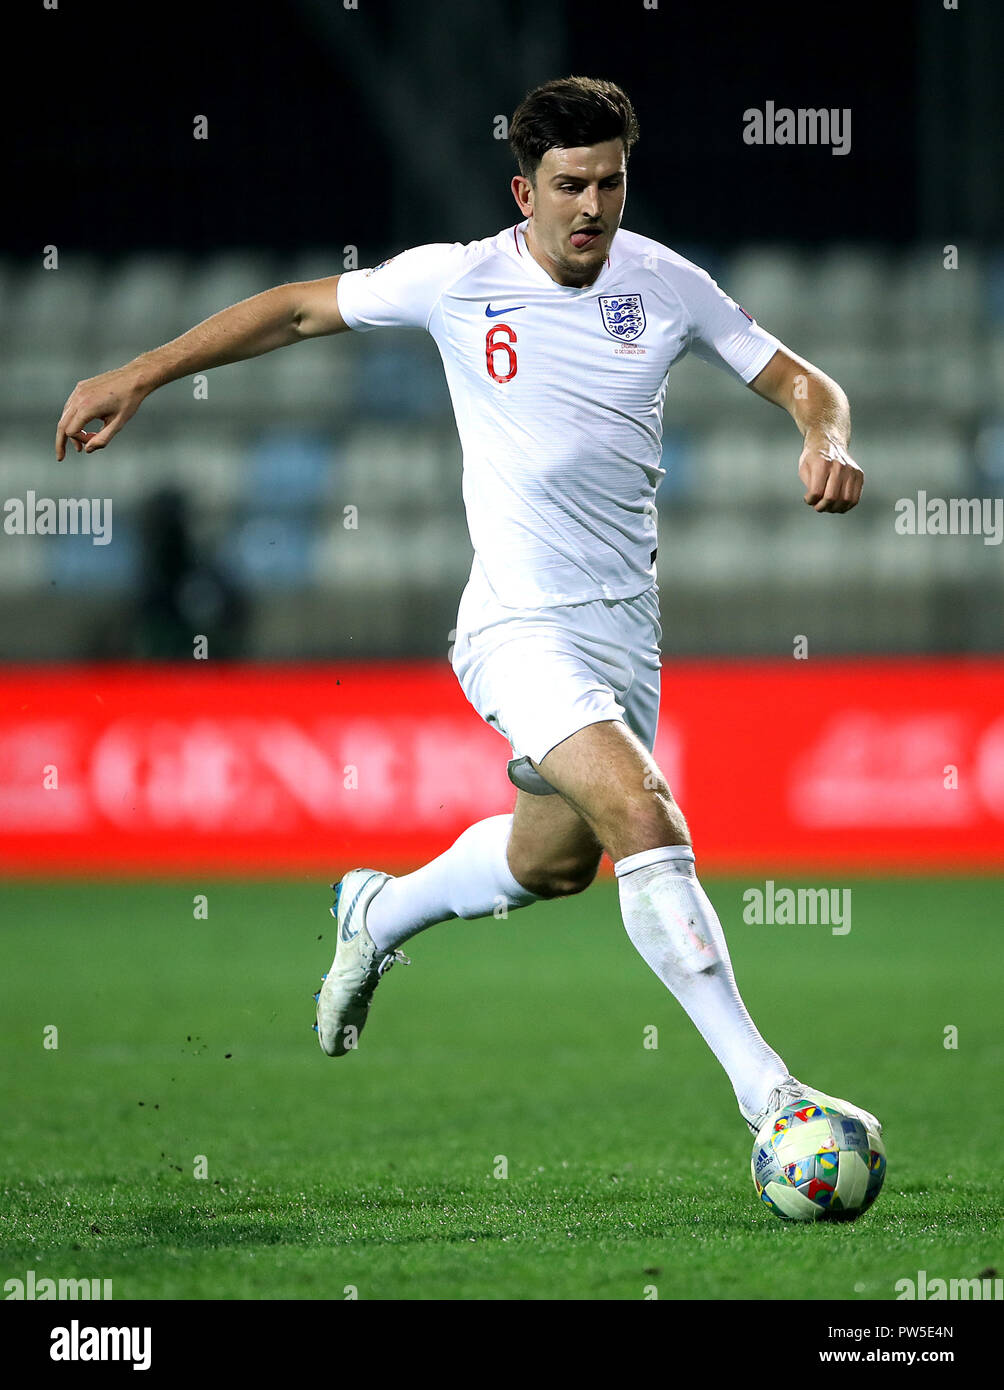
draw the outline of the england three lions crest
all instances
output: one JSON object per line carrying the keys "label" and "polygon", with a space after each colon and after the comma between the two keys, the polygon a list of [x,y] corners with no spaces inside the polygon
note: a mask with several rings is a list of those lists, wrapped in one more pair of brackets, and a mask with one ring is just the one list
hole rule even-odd
{"label": "england three lions crest", "polygon": [[646,317],[640,294],[599,296],[599,305],[604,327],[608,333],[623,342],[633,341],[642,335],[646,326]]}

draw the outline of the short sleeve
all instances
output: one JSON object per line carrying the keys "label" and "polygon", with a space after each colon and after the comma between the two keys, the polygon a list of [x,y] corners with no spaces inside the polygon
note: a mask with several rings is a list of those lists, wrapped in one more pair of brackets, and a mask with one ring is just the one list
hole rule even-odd
{"label": "short sleeve", "polygon": [[367,331],[379,327],[409,327],[426,328],[433,309],[444,288],[462,268],[463,245],[459,244],[432,243],[404,251],[373,268],[345,272],[338,278],[337,293],[339,312],[348,326],[355,331]]}
{"label": "short sleeve", "polygon": [[767,364],[782,344],[762,328],[702,270],[692,266],[682,293],[691,323],[688,349],[710,364],[735,372],[745,384],[750,382]]}

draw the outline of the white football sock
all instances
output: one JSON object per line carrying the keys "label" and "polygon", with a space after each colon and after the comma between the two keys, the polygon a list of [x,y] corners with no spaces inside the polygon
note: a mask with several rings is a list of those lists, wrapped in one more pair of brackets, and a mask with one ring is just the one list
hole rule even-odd
{"label": "white football sock", "polygon": [[473,919],[488,916],[503,908],[507,912],[538,900],[538,896],[521,887],[508,866],[506,851],[513,818],[510,814],[490,817],[468,827],[448,850],[413,873],[389,879],[371,900],[366,913],[366,927],[378,949],[389,951],[433,924],[456,918]]}
{"label": "white football sock", "polygon": [[738,993],[722,926],[711,903],[696,877],[693,852],[688,846],[667,846],[627,856],[615,864],[623,921],[632,943],[689,1015],[727,1073],[742,1111],[755,1115],[765,1104],[771,1089],[789,1074],[784,1062],[762,1039]]}

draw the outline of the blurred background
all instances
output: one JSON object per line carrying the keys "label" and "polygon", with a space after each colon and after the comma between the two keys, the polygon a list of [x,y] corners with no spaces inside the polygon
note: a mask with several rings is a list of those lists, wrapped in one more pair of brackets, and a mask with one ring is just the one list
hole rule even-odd
{"label": "blurred background", "polygon": [[[213,654],[256,659],[445,654],[471,557],[460,495],[460,454],[437,349],[425,334],[390,332],[306,344],[210,373],[201,393],[186,380],[155,393],[109,451],[56,465],[50,448],[56,420],[73,384],[171,338],[218,309],[281,281],[331,275],[425,241],[480,239],[515,221],[509,148],[494,126],[537,81],[572,70],[607,75],[628,89],[642,122],[623,225],[662,240],[704,266],[770,331],[839,380],[853,402],[853,452],[867,473],[866,501],[852,518],[817,518],[802,506],[793,425],[724,375],[688,359],[671,373],[660,496],[660,577],[667,654],[788,654],[793,634],[812,632],[815,653],[996,650],[1004,618],[1002,550],[965,537],[897,536],[894,503],[905,496],[988,497],[1004,491],[1004,266],[1001,194],[1001,7],[971,3],[955,14],[932,4],[820,5],[796,24],[719,5],[487,4],[377,0],[354,11],[322,0],[298,0],[277,14],[177,5],[152,48],[136,39],[130,6],[101,4],[100,58],[94,58],[95,10],[34,15],[34,43],[62,76],[86,56],[88,80],[67,80],[19,132],[9,155],[20,196],[9,208],[0,281],[0,463],[3,495],[112,497],[115,542],[5,535],[0,550],[0,656],[15,660],[190,656],[192,630],[214,635]],[[742,111],[776,105],[851,108],[852,150],[744,145]],[[341,525],[347,505],[358,507],[358,530]],[[58,269],[43,269],[44,247],[57,248]],[[945,246],[957,247],[958,269],[945,269]],[[195,117],[206,117],[208,139],[193,138]]]}
{"label": "blurred background", "polygon": [[[659,565],[665,658],[791,659],[796,637],[806,637],[811,657],[987,657],[999,652],[1004,618],[1004,551],[976,536],[898,535],[895,504],[906,497],[999,499],[1004,489],[1004,218],[1000,164],[1004,9],[991,3],[816,4],[796,20],[773,8],[515,0],[508,3],[294,0],[280,10],[183,3],[140,32],[132,6],[107,0],[82,12],[62,8],[21,17],[25,61],[54,80],[29,117],[10,111],[4,252],[0,264],[0,495],[113,499],[114,541],[96,547],[89,536],[0,535],[0,659],[70,670],[76,662],[193,662],[193,637],[204,636],[213,662],[434,661],[452,681],[446,659],[471,558],[461,499],[461,457],[437,350],[427,335],[399,330],[313,341],[158,390],[107,451],[55,463],[51,439],[74,382],[123,363],[229,304],[279,282],[332,275],[427,241],[481,239],[519,220],[508,186],[514,168],[500,124],[532,85],[568,71],[607,76],[626,87],[641,119],[623,224],[697,260],[771,332],[840,381],[853,403],[853,453],[867,473],[863,504],[849,517],[819,517],[802,505],[794,425],[731,378],[689,358],[670,373],[659,511]],[[743,112],[767,105],[849,110],[851,149],[745,144]]]}

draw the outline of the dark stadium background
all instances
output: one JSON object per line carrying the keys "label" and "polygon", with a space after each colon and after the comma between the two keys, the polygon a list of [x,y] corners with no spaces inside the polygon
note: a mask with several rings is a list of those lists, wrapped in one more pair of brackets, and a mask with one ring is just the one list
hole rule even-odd
{"label": "dark stadium background", "polygon": [[[607,75],[630,89],[644,133],[633,162],[629,223],[669,241],[731,246],[742,240],[779,239],[815,244],[849,238],[906,245],[923,236],[1001,237],[1001,185],[993,173],[1003,127],[999,64],[1004,16],[994,4],[970,4],[946,13],[939,2],[817,3],[809,7],[665,4],[655,11],[610,0],[472,6],[461,1],[365,0],[357,12],[316,0],[275,7],[178,3],[147,19],[132,4],[103,2],[32,13],[25,37],[47,80],[4,155],[16,184],[32,193],[10,204],[4,226],[7,251],[28,256],[43,239],[114,255],[154,246],[208,254],[222,247],[251,245],[289,252],[349,236],[370,254],[427,240],[476,238],[510,219],[508,150],[495,145],[484,113],[511,112],[526,89],[548,75],[573,71]],[[740,112],[767,99],[792,107],[850,106],[854,114],[854,156],[819,160],[817,150],[775,150],[755,159],[736,136]],[[211,139],[193,145],[189,129],[194,112],[211,116]],[[424,169],[453,169],[439,190]],[[456,200],[467,209],[458,226]]]}

